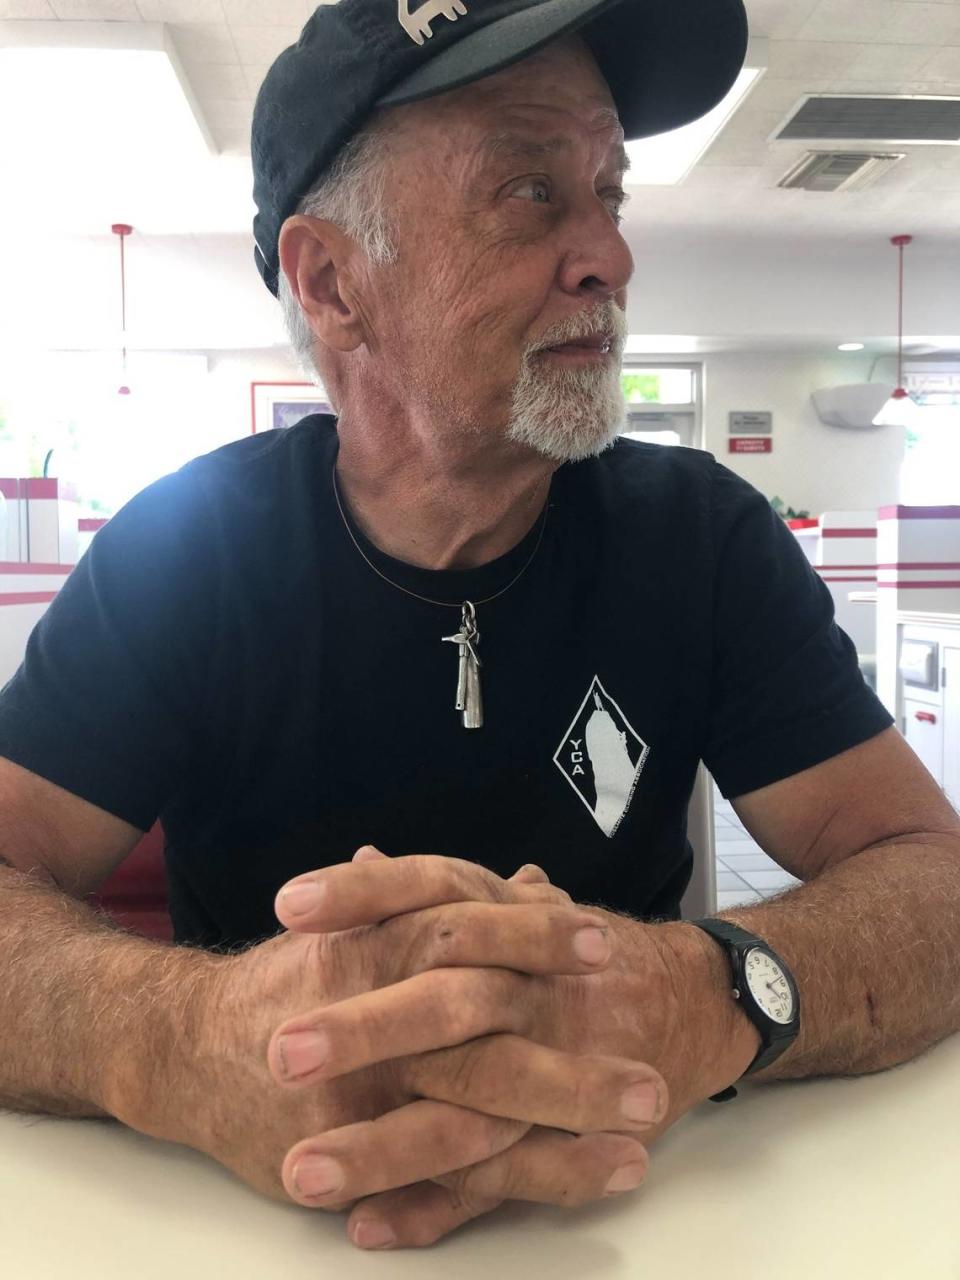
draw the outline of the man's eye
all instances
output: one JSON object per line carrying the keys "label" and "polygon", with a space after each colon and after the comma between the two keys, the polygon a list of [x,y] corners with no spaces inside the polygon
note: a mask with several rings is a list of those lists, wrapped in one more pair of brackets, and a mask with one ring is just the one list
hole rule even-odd
{"label": "man's eye", "polygon": [[548,181],[541,179],[526,179],[515,186],[512,191],[513,195],[529,199],[535,203],[545,204],[550,202],[550,187]]}

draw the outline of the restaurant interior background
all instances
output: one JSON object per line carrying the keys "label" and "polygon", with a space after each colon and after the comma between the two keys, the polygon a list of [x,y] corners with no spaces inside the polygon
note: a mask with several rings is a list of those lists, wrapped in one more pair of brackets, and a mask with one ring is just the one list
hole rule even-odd
{"label": "restaurant interior background", "polygon": [[[632,405],[628,430],[663,443],[705,448],[789,512],[809,513],[796,534],[848,616],[869,620],[871,641],[857,640],[864,671],[955,804],[960,805],[960,183],[960,2],[946,0],[746,0],[752,31],[746,68],[729,99],[701,123],[634,147],[623,230],[635,259],[624,384]],[[150,481],[254,429],[295,421],[300,403],[320,399],[289,356],[278,311],[254,268],[249,133],[254,95],[268,67],[314,10],[309,0],[0,0],[0,229],[4,251],[0,313],[0,478],[7,504],[6,550],[0,549],[2,680],[12,674],[29,629],[101,522]],[[715,814],[719,906],[751,900],[788,883],[718,799]],[[913,237],[903,252],[903,373],[898,361],[899,235]],[[28,575],[23,533],[35,521],[31,574],[46,560],[46,577]],[[54,555],[38,555],[40,521],[54,540]],[[911,396],[886,404],[901,380]]]}

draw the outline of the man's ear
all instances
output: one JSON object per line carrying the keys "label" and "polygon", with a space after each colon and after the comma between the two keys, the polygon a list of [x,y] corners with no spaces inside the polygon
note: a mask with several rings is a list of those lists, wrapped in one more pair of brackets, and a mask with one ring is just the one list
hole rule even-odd
{"label": "man's ear", "polygon": [[330,222],[305,215],[295,215],[286,220],[281,229],[278,248],[281,271],[285,273],[293,296],[298,300],[312,331],[330,349],[343,352],[354,351],[364,340],[361,315],[350,300],[344,296],[342,271],[354,246],[347,236]]}

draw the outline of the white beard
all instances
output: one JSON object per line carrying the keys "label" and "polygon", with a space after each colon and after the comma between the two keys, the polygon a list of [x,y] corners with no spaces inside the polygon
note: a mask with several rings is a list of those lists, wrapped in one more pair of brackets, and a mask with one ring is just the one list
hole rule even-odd
{"label": "white beard", "polygon": [[[627,409],[621,386],[621,358],[626,336],[626,321],[622,312],[612,304],[595,312],[595,327],[590,332],[616,332],[610,355],[603,365],[568,368],[552,367],[548,358],[537,354],[544,349],[544,338],[533,351],[525,352],[514,392],[505,436],[508,440],[528,446],[542,455],[560,463],[577,461],[600,454],[612,445],[626,423]],[[585,335],[582,316],[574,325],[559,326],[546,337],[554,339],[557,344]]]}

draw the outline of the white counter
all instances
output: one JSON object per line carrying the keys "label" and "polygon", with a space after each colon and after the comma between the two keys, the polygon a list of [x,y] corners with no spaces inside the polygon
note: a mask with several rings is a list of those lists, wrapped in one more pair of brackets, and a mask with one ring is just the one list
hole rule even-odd
{"label": "white counter", "polygon": [[0,1115],[0,1259],[4,1280],[311,1280],[415,1280],[821,1280],[957,1280],[960,1275],[960,1104],[960,1036],[955,1036],[911,1063],[876,1075],[748,1087],[730,1104],[706,1103],[678,1123],[654,1148],[646,1186],[622,1199],[573,1211],[515,1204],[469,1226],[432,1249],[366,1255],[347,1243],[341,1217],[268,1201],[211,1160],[182,1147],[155,1142],[114,1123]]}

